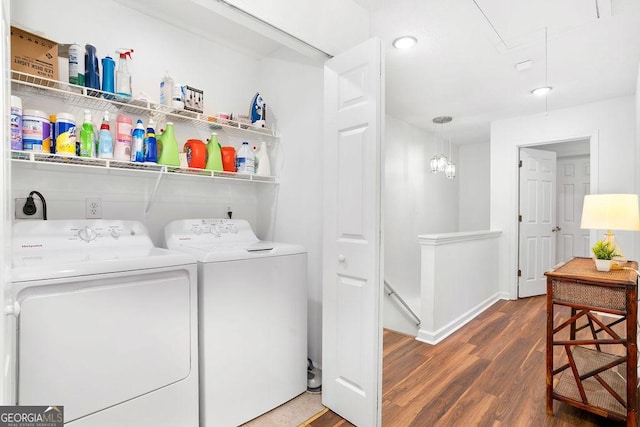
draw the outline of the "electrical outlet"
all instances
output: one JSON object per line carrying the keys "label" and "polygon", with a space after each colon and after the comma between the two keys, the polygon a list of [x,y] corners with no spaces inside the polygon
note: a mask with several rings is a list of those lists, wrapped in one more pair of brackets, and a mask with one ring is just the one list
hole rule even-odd
{"label": "electrical outlet", "polygon": [[28,215],[23,212],[23,208],[26,202],[27,198],[15,198],[15,219],[43,219],[43,208],[42,201],[37,197],[33,198],[36,208],[36,212],[32,215]]}
{"label": "electrical outlet", "polygon": [[98,219],[102,218],[102,209],[101,198],[86,198],[86,219]]}

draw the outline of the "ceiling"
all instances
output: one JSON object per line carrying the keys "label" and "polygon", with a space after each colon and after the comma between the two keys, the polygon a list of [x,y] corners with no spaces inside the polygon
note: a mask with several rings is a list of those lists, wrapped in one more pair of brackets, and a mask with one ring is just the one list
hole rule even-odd
{"label": "ceiling", "polygon": [[[370,11],[370,35],[379,37],[386,48],[386,113],[416,126],[433,131],[441,125],[432,124],[432,118],[444,115],[453,116],[453,120],[445,129],[454,144],[485,143],[489,141],[490,122],[498,119],[531,114],[543,114],[548,111],[635,93],[640,57],[640,2],[636,0],[353,0]],[[401,35],[414,35],[419,43],[411,49],[397,50],[390,45],[393,40]],[[531,95],[531,90],[547,83],[554,88],[547,98]],[[522,71],[516,70],[515,64],[532,60],[532,66]],[[545,56],[545,26],[547,35]]]}
{"label": "ceiling", "polygon": [[[610,98],[634,94],[640,65],[640,0],[353,0],[370,12],[370,33],[381,39],[385,47],[386,113],[417,127],[436,132],[445,131],[453,144],[488,143],[490,135],[490,123],[495,120],[516,116],[536,114]],[[222,0],[192,0],[188,2],[169,0],[114,0],[124,5],[136,9],[206,38],[259,57],[271,54],[284,45],[295,50],[304,48],[265,25],[255,25],[254,20],[240,16]],[[408,34],[418,38],[418,44],[409,50],[397,50],[390,45],[395,38]],[[531,90],[547,83],[555,89],[546,98],[532,95]],[[442,127],[433,123],[432,118],[444,115],[452,116],[454,121]],[[529,68],[517,71],[515,65],[527,61],[533,61]]]}

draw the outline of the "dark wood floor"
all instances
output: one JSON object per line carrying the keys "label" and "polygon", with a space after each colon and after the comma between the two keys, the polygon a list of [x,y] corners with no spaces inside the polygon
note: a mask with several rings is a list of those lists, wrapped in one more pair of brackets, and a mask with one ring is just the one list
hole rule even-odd
{"label": "dark wood floor", "polygon": [[[546,426],[619,426],[620,424],[558,402],[554,402],[554,416],[547,416],[545,408],[545,341],[546,315],[545,296],[540,296],[513,301],[499,301],[461,329],[434,347],[414,340],[415,338],[384,330],[383,395],[382,424],[386,427],[422,426],[507,426],[511,427]],[[330,411],[308,425],[312,427],[347,426],[353,425]]]}

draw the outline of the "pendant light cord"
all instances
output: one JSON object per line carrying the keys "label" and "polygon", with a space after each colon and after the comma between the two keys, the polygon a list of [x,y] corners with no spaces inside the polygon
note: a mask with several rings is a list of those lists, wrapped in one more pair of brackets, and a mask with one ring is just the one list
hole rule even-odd
{"label": "pendant light cord", "polygon": [[[545,87],[548,87],[548,28],[549,27],[545,26]],[[548,91],[546,95],[545,93],[545,117],[548,113]]]}

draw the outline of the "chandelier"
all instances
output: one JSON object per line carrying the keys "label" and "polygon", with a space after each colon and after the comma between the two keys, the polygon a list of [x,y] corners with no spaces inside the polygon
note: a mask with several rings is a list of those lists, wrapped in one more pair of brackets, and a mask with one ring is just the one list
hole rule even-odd
{"label": "chandelier", "polygon": [[436,138],[436,142],[434,142],[434,156],[430,162],[430,168],[432,173],[444,172],[446,177],[449,179],[455,178],[456,172],[456,165],[452,162],[451,149],[451,142],[449,138],[449,158],[444,153],[444,136],[443,130],[444,124],[450,123],[452,121],[452,117],[448,116],[440,116],[433,119],[433,123],[440,125],[441,143],[441,154],[438,154],[437,143],[438,138]]}

